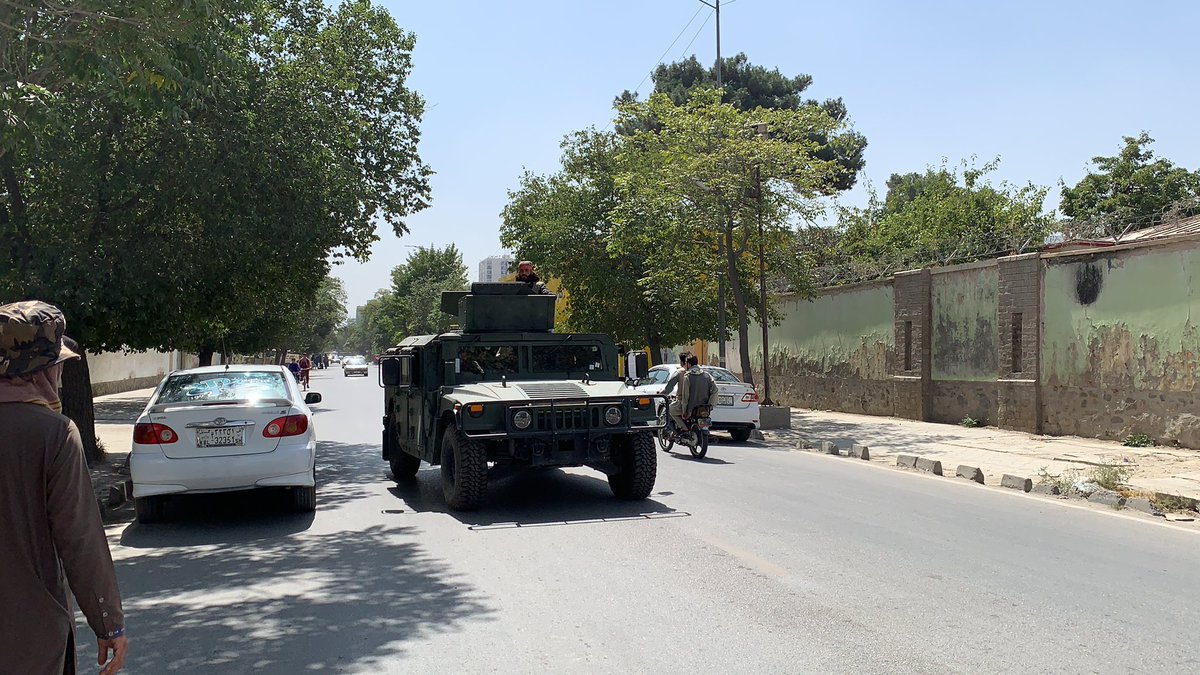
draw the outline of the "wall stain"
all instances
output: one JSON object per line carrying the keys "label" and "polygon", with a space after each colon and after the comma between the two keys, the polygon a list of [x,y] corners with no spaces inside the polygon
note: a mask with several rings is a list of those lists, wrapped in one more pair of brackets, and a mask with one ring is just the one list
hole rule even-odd
{"label": "wall stain", "polygon": [[1090,263],[1081,264],[1076,270],[1075,279],[1075,294],[1079,303],[1085,306],[1094,303],[1098,298],[1104,283],[1103,274],[1098,266]]}

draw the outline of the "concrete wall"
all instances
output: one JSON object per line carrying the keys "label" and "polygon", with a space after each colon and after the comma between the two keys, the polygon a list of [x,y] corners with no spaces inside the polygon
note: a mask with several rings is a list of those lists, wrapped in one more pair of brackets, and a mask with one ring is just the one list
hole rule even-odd
{"label": "concrete wall", "polygon": [[[1200,448],[1200,240],[1200,235],[1064,253],[1018,255],[954,267],[903,272],[889,280],[822,291],[814,301],[782,298],[783,324],[770,329],[772,397],[782,404],[955,423],[968,416],[984,423],[1031,432],[1122,439],[1131,434],[1145,434],[1163,444]],[[762,353],[759,328],[752,325],[748,346],[761,390]],[[738,370],[738,344],[730,344],[730,367]]]}
{"label": "concrete wall", "polygon": [[932,322],[931,329],[931,399],[929,420],[956,424],[968,416],[982,423],[995,423],[997,414],[996,388],[998,335],[996,322],[999,274],[995,260],[932,270],[930,292]]}
{"label": "concrete wall", "polygon": [[[891,283],[884,281],[826,290],[811,301],[788,296],[781,300],[781,310],[786,317],[780,326],[770,327],[772,398],[804,407],[890,415],[893,411],[893,389],[890,380],[895,344],[893,326],[893,295]],[[750,332],[749,347],[756,376],[761,383],[762,351],[760,326],[753,325]],[[728,362],[733,371],[738,371],[739,347],[735,341],[730,346]]]}
{"label": "concrete wall", "polygon": [[177,369],[195,367],[198,363],[196,355],[184,354],[176,351],[167,353],[155,351],[145,352],[123,352],[89,353],[87,357],[93,392],[97,396],[151,387],[156,386],[165,374]]}
{"label": "concrete wall", "polygon": [[1162,442],[1200,448],[1200,399],[1196,385],[1200,355],[1200,248],[1194,241],[1177,244],[1044,259],[1044,308],[1041,365],[1043,382],[1042,407],[1044,430],[1049,433],[1119,438],[1142,432]]}

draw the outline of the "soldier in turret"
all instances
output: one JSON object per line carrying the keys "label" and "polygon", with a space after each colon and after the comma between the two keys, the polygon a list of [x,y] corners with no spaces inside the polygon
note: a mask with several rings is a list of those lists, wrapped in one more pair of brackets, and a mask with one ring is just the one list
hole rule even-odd
{"label": "soldier in turret", "polygon": [[534,264],[530,261],[522,261],[518,263],[518,269],[516,281],[527,284],[530,288],[532,294],[554,295],[540,279],[534,269]]}

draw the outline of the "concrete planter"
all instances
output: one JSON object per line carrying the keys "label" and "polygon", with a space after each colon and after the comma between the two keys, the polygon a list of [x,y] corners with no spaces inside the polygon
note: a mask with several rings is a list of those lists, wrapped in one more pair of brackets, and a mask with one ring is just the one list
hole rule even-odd
{"label": "concrete planter", "polygon": [[767,430],[774,429],[791,429],[791,408],[786,406],[772,406],[760,405],[760,420],[759,429]]}

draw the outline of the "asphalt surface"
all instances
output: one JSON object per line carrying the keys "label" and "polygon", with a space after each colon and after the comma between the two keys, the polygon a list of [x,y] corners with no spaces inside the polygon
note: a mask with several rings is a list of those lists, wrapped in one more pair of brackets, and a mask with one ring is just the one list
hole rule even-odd
{"label": "asphalt surface", "polygon": [[[396,486],[379,454],[381,397],[372,369],[370,378],[343,378],[337,370],[316,371],[313,389],[325,395],[315,422],[321,440],[316,516],[289,514],[277,494],[247,493],[189,498],[173,505],[171,522],[156,525],[118,524],[109,529],[124,598],[131,649],[129,673],[468,672],[779,673],[1200,672],[1200,535],[1142,519],[868,465],[862,462],[751,444],[714,444],[706,461],[659,453],[659,478],[651,500],[631,503],[614,500],[602,475],[586,469],[530,472],[493,480],[484,510],[469,515],[446,512],[435,468],[424,466],[415,482]],[[94,659],[94,643],[82,642],[80,663]]]}

